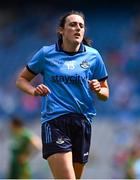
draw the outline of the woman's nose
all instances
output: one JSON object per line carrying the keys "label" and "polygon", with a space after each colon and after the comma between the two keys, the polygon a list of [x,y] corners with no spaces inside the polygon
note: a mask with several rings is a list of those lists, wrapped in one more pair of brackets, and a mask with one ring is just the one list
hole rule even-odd
{"label": "woman's nose", "polygon": [[77,24],[76,29],[79,30],[81,29],[79,24]]}

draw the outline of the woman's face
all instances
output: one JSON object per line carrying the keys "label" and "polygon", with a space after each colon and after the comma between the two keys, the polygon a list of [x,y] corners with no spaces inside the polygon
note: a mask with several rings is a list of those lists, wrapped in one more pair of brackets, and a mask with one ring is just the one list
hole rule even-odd
{"label": "woman's face", "polygon": [[84,21],[82,17],[78,15],[72,14],[73,15],[69,15],[66,19],[65,24],[63,28],[60,28],[60,33],[61,33],[63,38],[63,42],[67,43],[71,43],[72,44],[77,45],[81,43],[83,39],[85,31],[85,26]]}

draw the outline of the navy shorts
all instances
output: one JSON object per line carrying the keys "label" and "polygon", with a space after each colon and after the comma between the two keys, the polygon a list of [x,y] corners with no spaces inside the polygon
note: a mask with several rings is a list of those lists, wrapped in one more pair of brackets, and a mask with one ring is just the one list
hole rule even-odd
{"label": "navy shorts", "polygon": [[43,152],[43,158],[46,159],[51,155],[62,152],[67,152],[71,151],[73,155],[73,162],[86,163],[88,160],[91,136],[91,125],[88,121],[83,115],[72,113],[68,114],[66,114],[58,117],[54,119],[43,123],[42,126],[42,132]]}

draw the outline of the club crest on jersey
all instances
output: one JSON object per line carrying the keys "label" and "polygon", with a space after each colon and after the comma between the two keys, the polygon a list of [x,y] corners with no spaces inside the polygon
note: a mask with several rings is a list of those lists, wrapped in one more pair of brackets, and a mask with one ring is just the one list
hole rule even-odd
{"label": "club crest on jersey", "polygon": [[63,138],[61,137],[62,138],[58,138],[56,142],[58,144],[63,144],[64,142]]}
{"label": "club crest on jersey", "polygon": [[82,62],[80,65],[83,69],[88,69],[90,66],[90,64],[85,60],[83,61]]}

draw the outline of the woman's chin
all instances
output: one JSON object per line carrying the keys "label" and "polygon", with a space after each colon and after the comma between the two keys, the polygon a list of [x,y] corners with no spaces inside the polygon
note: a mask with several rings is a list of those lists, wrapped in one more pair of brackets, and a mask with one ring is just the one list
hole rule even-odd
{"label": "woman's chin", "polygon": [[74,40],[73,43],[74,45],[78,45],[82,42],[81,41],[77,39],[78,40]]}

